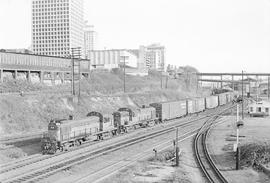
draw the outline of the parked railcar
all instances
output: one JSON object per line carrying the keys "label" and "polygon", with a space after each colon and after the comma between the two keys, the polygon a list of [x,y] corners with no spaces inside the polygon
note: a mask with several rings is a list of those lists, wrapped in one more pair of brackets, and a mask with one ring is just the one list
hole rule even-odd
{"label": "parked railcar", "polygon": [[226,93],[222,93],[217,95],[218,97],[218,105],[221,106],[226,104],[227,102]]}
{"label": "parked railcar", "polygon": [[82,141],[84,141],[91,136],[93,136],[97,134],[100,130],[100,125],[99,118],[94,116],[85,119],[77,120],[51,121],[48,126],[48,134],[45,135],[42,139],[42,153],[47,154],[51,154],[55,153],[58,149],[60,150],[67,149],[68,147],[81,144]]}
{"label": "parked railcar", "polygon": [[153,103],[149,105],[153,107],[156,109],[156,115],[160,122],[161,122],[172,119],[184,116],[185,114],[186,116],[186,110],[187,112],[186,105],[186,101],[184,100],[180,101],[165,102],[157,103]]}
{"label": "parked railcar", "polygon": [[209,109],[210,109],[214,108],[218,106],[218,96],[209,96],[205,98],[205,105],[206,107],[204,108]]}
{"label": "parked railcar", "polygon": [[195,111],[196,113],[201,112],[205,110],[205,98],[196,98],[194,99],[195,103]]}
{"label": "parked railcar", "polygon": [[187,114],[191,114],[195,113],[195,101],[192,99],[188,99],[186,100],[187,110]]}
{"label": "parked railcar", "polygon": [[234,94],[232,93],[234,92],[228,92],[224,95],[226,95],[226,103],[228,103],[232,102]]}

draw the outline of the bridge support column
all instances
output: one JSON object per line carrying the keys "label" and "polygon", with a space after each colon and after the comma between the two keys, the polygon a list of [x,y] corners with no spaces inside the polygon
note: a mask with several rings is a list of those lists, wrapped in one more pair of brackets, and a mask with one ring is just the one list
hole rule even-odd
{"label": "bridge support column", "polygon": [[269,92],[270,88],[270,76],[268,76],[267,89],[267,95],[268,101],[270,98],[270,90]]}
{"label": "bridge support column", "polygon": [[31,82],[31,73],[29,69],[26,74],[27,81],[30,82]]}
{"label": "bridge support column", "polygon": [[0,81],[3,82],[3,69],[0,69]]}
{"label": "bridge support column", "polygon": [[41,71],[39,72],[40,82],[40,83],[44,83],[44,73],[45,72]]}
{"label": "bridge support column", "polygon": [[18,73],[16,69],[14,72],[14,78],[16,81],[17,77],[17,73]]}
{"label": "bridge support column", "polygon": [[62,72],[61,75],[61,81],[63,85],[65,82],[65,72]]}
{"label": "bridge support column", "polygon": [[52,85],[55,85],[56,73],[55,72],[51,72],[51,81]]}
{"label": "bridge support column", "polygon": [[223,84],[222,80],[223,76],[221,74],[221,89],[223,89]]}
{"label": "bridge support column", "polygon": [[234,86],[235,86],[234,83],[234,75],[232,75],[232,89],[234,90],[235,89]]}

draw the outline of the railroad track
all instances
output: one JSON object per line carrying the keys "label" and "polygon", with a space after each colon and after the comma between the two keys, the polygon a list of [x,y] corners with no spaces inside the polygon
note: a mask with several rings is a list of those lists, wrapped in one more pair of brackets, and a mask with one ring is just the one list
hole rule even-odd
{"label": "railroad track", "polygon": [[[91,150],[92,151],[87,151],[73,158],[68,158],[64,161],[51,164],[40,169],[36,169],[28,173],[23,173],[23,175],[21,175],[15,176],[8,180],[4,180],[3,182],[19,182],[30,181],[33,179],[36,181],[44,178],[48,176],[64,169],[80,163],[92,158],[96,157],[95,154],[101,155],[107,150],[111,150],[113,151],[118,149],[116,147],[120,148],[140,142],[150,138],[153,138],[162,134],[167,133],[174,130],[174,127],[169,127],[164,130],[162,130],[152,133],[143,136],[136,139],[132,139],[119,144],[119,143],[115,144],[114,146],[110,146],[106,148],[99,149],[95,151]],[[35,158],[31,159],[27,159],[27,158],[16,164],[8,166],[1,167],[2,169],[0,173],[0,175],[5,172],[14,171],[19,168],[35,163],[40,162],[47,159],[64,154],[65,153],[60,153],[52,156],[33,157]],[[200,120],[207,119],[212,114],[217,112],[218,111],[222,110],[222,107],[217,109],[207,111],[205,115],[206,116],[201,117],[197,119],[191,120],[181,124],[177,125],[179,127],[190,124],[193,122]],[[67,152],[66,153],[71,153],[69,152],[71,151]],[[74,151],[76,150],[78,149],[74,149]],[[176,121],[179,120],[178,118]]]}
{"label": "railroad track", "polygon": [[[217,167],[211,157],[208,151],[206,143],[208,133],[213,124],[214,126],[215,124],[215,120],[217,119],[217,115],[215,115],[206,122],[195,136],[193,146],[194,144],[195,157],[202,171],[206,177],[209,182],[214,183],[228,183],[228,182]],[[227,109],[230,109],[234,107],[234,106],[231,107]],[[226,110],[225,108],[224,113]]]}
{"label": "railroad track", "polygon": [[[116,173],[128,167],[133,164],[135,164],[138,160],[145,159],[150,156],[153,148],[159,150],[159,152],[165,149],[167,149],[171,147],[171,138],[169,138],[164,140],[164,142],[160,142],[155,145],[155,146],[145,150],[142,152],[133,156],[129,157],[128,160],[125,158],[122,160],[115,162],[113,162],[105,167],[101,167],[97,170],[90,173],[72,182],[79,183],[89,182],[96,183],[101,182]],[[202,128],[200,127],[199,127],[180,136],[178,136],[179,140],[179,142],[183,141],[197,134],[197,132]],[[222,120],[217,123],[223,123],[224,121]]]}
{"label": "railroad track", "polygon": [[[12,171],[14,171],[19,168],[24,167],[28,165],[49,159],[54,157],[57,156],[72,152],[85,147],[99,143],[100,142],[97,142],[89,141],[80,146],[73,148],[66,152],[62,152],[52,155],[48,156],[48,155],[41,156],[39,155],[35,155],[24,158],[20,160],[16,161],[1,165],[0,174],[0,175],[7,172]],[[217,111],[222,109],[222,106],[221,108],[212,110],[209,110],[203,113],[203,115],[197,117],[194,115],[187,117],[186,117],[187,122],[181,123],[181,125],[192,124],[190,123],[195,122],[204,119],[209,118],[213,112]],[[171,123],[176,122],[180,119],[175,119],[171,120],[166,122],[167,123]],[[28,137],[27,135],[26,139]],[[186,118],[181,118],[184,119]],[[160,124],[163,125],[165,124]]]}
{"label": "railroad track", "polygon": [[41,133],[35,133],[27,135],[20,135],[12,137],[6,137],[0,138],[0,143],[5,144],[12,144],[20,142],[32,140],[39,139],[42,137],[43,132],[39,132]]}
{"label": "railroad track", "polygon": [[[54,157],[64,155],[62,154],[70,153],[79,149],[81,149],[89,146],[92,145],[98,144],[100,141],[90,141],[85,143],[80,146],[72,148],[68,151],[60,152],[56,154],[52,155],[46,155],[40,156],[42,155],[38,154],[24,158],[20,160],[13,162],[1,165],[0,174],[0,175],[7,172],[11,171],[15,171],[16,169],[42,161],[47,160]],[[195,122],[204,119],[209,118],[209,116],[202,116],[202,117],[186,120],[188,121],[180,124],[185,125],[190,124],[193,122]],[[174,119],[176,120],[171,120],[171,122],[176,121],[180,119]],[[117,136],[113,138],[117,138],[119,136]],[[107,138],[105,141],[108,140]]]}
{"label": "railroad track", "polygon": [[[169,127],[162,130],[148,134],[119,143],[103,148],[83,152],[76,156],[70,157],[65,159],[65,160],[48,165],[41,168],[35,169],[34,168],[31,172],[27,172],[22,175],[15,176],[7,180],[3,180],[3,182],[34,182],[45,178],[57,172],[75,165],[78,164],[82,163],[88,160],[102,155],[102,154],[114,151],[118,149],[126,147],[131,145],[137,143],[150,139],[175,130],[175,127]],[[183,127],[183,126],[191,123],[192,122],[200,120],[207,118],[210,116],[206,116],[201,118],[177,125],[179,127]],[[214,110],[211,112],[215,112],[219,110],[217,109],[218,110]]]}
{"label": "railroad track", "polygon": [[[147,158],[153,156],[152,151],[153,153],[153,148],[159,150],[159,152],[172,147],[171,140],[171,138],[166,138],[168,139],[165,139],[161,142],[159,142],[153,146],[150,147],[135,155],[129,157],[128,160],[125,158],[122,160],[116,162],[112,162],[112,163],[108,165],[104,165],[107,167],[102,167],[72,182],[78,183],[82,183],[86,182],[97,183],[102,181],[122,170],[128,167],[133,164],[137,163],[138,160],[146,159]],[[178,136],[179,141],[177,142],[181,142],[195,135],[200,128],[197,128]]]}

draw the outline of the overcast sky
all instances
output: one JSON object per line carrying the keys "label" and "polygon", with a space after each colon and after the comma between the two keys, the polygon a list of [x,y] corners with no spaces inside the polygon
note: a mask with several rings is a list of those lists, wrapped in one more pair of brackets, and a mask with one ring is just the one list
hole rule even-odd
{"label": "overcast sky", "polygon": [[[270,0],[85,0],[84,10],[85,14],[85,18],[89,23],[94,25],[98,34],[100,49],[123,48],[137,48],[141,45],[148,45],[152,43],[160,43],[166,47],[166,64],[183,65],[190,65],[195,67],[202,72],[240,72],[244,70],[248,72],[270,72]],[[31,0],[0,0],[0,48],[28,48],[31,43]]]}

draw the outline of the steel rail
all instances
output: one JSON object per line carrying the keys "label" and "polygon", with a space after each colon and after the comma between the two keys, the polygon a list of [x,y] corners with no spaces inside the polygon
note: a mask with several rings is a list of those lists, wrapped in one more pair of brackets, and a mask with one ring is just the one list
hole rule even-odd
{"label": "steel rail", "polygon": [[[216,124],[214,123],[217,118],[218,115],[214,115],[211,119],[210,117],[201,128],[195,137],[193,143],[194,145],[195,157],[202,171],[207,178],[209,182],[214,183],[216,183],[216,178],[219,182],[226,183],[228,182],[225,178],[221,173],[219,169],[217,168],[209,154],[206,144],[206,137],[210,128],[213,127],[211,126]],[[200,154],[199,148],[198,148],[200,140],[201,140],[201,143],[203,152],[208,164],[209,164],[211,169],[216,176],[216,177],[211,176],[210,172],[209,174],[209,169],[207,168],[205,163],[203,161]],[[223,110],[219,115],[230,109],[231,109],[236,106],[234,105],[230,107]]]}
{"label": "steel rail", "polygon": [[[169,148],[172,146],[171,143],[171,139],[167,139],[163,142],[159,143],[153,147],[147,149],[142,152],[131,157],[128,159],[131,159],[131,161],[127,163],[122,163],[126,161],[124,160],[120,160],[119,162],[113,163],[106,167],[107,168],[102,168],[78,179],[74,181],[76,183],[89,182],[89,178],[90,179],[98,175],[99,174],[106,173],[107,170],[110,170],[110,173],[105,175],[105,176],[100,175],[99,178],[95,179],[92,183],[96,183],[101,181],[109,177],[123,169],[135,163],[139,160],[144,159],[150,156],[152,156],[152,153],[151,153],[153,148],[158,149],[161,151]],[[179,140],[179,142],[181,142],[195,135],[200,128],[196,128],[198,129],[192,129],[194,130],[184,133],[186,134],[180,135],[178,136]],[[118,165],[121,167],[119,167],[112,171],[111,172],[111,169]]]}
{"label": "steel rail", "polygon": [[[35,163],[49,159],[53,157],[58,156],[63,154],[68,153],[75,151],[79,149],[85,148],[86,146],[90,144],[93,145],[99,143],[99,141],[97,142],[89,141],[87,142],[86,142],[82,145],[78,147],[70,149],[69,151],[56,154],[48,156],[34,156],[28,157],[18,161],[12,162],[7,164],[1,165],[0,175],[6,172],[13,171],[19,168]],[[188,121],[183,123],[181,123],[181,125],[190,124],[193,122],[195,122],[201,120],[211,117],[211,114],[215,112],[216,110],[220,110],[222,109],[222,105],[221,107],[209,110],[204,112],[204,116],[198,118],[192,119],[188,119]],[[178,119],[174,119],[166,121],[166,124],[167,125],[168,125],[167,123],[171,123],[176,122],[182,118],[176,118]],[[117,138],[118,136],[114,137]],[[163,122],[162,125],[164,124]]]}
{"label": "steel rail", "polygon": [[[123,169],[128,167],[133,164],[134,164],[139,160],[144,159],[150,156],[152,156],[151,153],[153,148],[155,149],[159,149],[159,151],[161,151],[167,149],[171,147],[171,138],[168,142],[166,138],[165,142],[161,142],[154,146],[144,151],[129,158],[130,160],[131,158],[130,162],[126,163],[127,164],[121,165],[123,164],[121,160],[119,162],[113,163],[108,166],[104,168],[100,168],[100,169],[84,176],[80,178],[75,180],[74,182],[77,183],[89,182],[89,181],[93,183],[97,183],[104,180],[109,177]],[[187,139],[192,137],[197,134],[201,127],[194,129],[191,131],[184,133],[186,134],[180,135],[178,136],[179,140],[179,142],[181,142]],[[112,169],[116,167],[114,166],[121,166],[114,170]],[[108,174],[105,169],[109,169],[110,171]],[[168,144],[170,145],[165,145]]]}
{"label": "steel rail", "polygon": [[[58,156],[75,151],[86,147],[90,144],[91,145],[97,144],[98,143],[102,141],[88,141],[82,145],[75,148],[70,149],[69,151],[63,152],[48,156],[47,155],[41,156],[33,156],[25,158],[19,161],[14,162],[7,164],[1,165],[0,168],[0,175],[6,172],[13,171],[19,168],[35,163],[42,161]],[[207,118],[209,118],[209,115],[198,118],[189,120],[186,122],[180,124],[182,125],[191,124],[191,123]],[[175,119],[171,120],[166,122],[175,122],[180,119]],[[120,136],[118,136],[113,137],[116,138]]]}
{"label": "steel rail", "polygon": [[[106,147],[102,148],[98,150],[94,150],[87,151],[75,157],[68,158],[65,162],[57,162],[48,166],[46,166],[40,169],[34,170],[31,172],[26,173],[23,175],[16,176],[9,180],[4,180],[4,182],[18,182],[31,181],[35,181],[40,180],[49,176],[57,172],[72,166],[78,164],[85,162],[85,161],[96,157],[109,152],[114,151],[118,149],[126,147],[136,143],[144,141],[148,139],[153,138],[172,131],[175,130],[175,126],[174,127],[169,127],[166,129],[161,130],[145,135],[122,142]],[[177,125],[176,126],[177,127],[183,126],[185,124],[191,123],[191,121],[188,121],[188,122]],[[217,108],[212,112],[216,112]],[[197,121],[198,119],[194,120],[192,121]]]}
{"label": "steel rail", "polygon": [[[58,162],[56,162],[47,166],[41,168],[37,170],[33,170],[32,172],[25,173],[24,175],[20,175],[16,176],[11,179],[7,180],[3,180],[3,182],[17,182],[34,181],[41,180],[41,179],[46,177],[57,172],[72,166],[78,164],[85,162],[87,160],[92,159],[98,156],[100,156],[106,153],[110,152],[129,146],[161,135],[175,130],[175,127],[168,127],[168,128],[156,131],[149,134],[145,134],[139,137],[134,138],[126,140],[126,141],[116,143],[112,145],[94,150],[85,151],[77,156],[68,158],[63,162],[64,161]],[[188,123],[183,124],[175,125],[179,127],[192,123],[190,122]]]}

